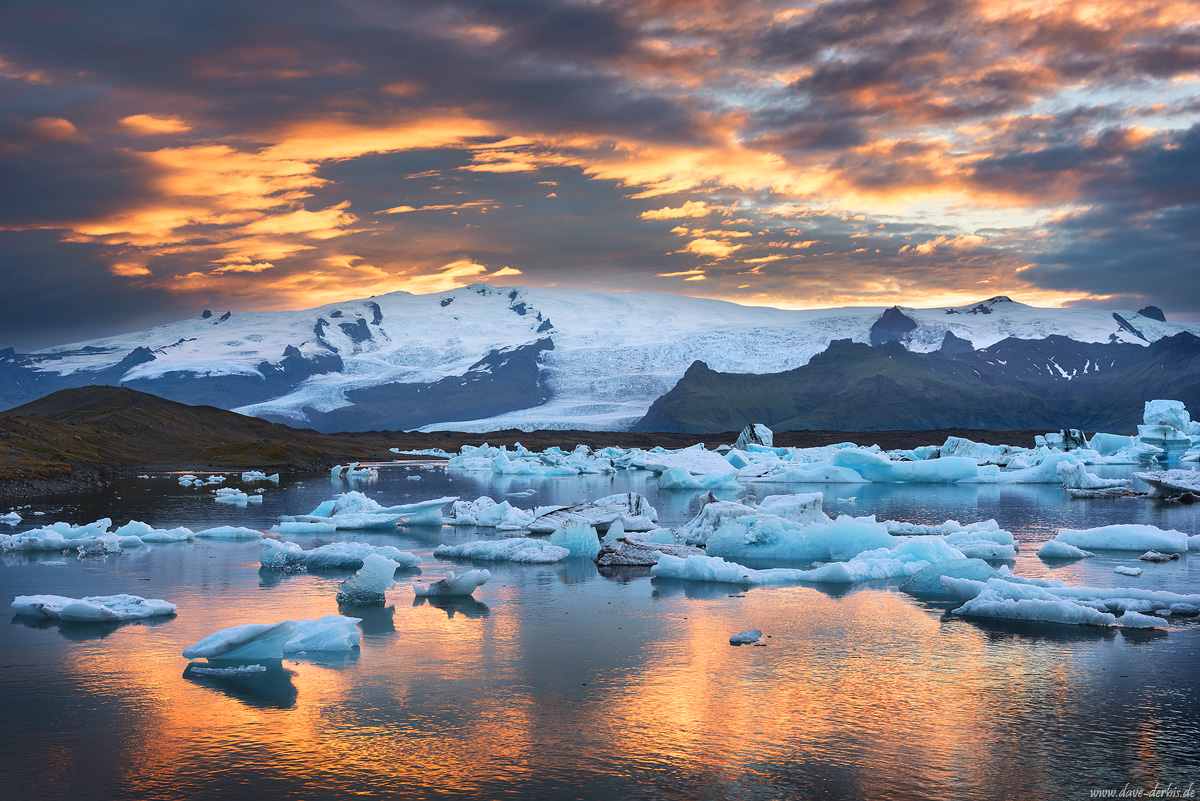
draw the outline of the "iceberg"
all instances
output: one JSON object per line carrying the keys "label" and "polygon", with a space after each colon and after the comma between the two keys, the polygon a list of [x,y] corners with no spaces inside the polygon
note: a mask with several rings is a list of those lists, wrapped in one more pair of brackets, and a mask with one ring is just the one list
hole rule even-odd
{"label": "iceberg", "polygon": [[685,558],[695,555],[706,555],[702,549],[688,546],[668,543],[653,542],[626,537],[618,537],[609,542],[606,538],[595,560],[599,567],[630,566],[654,566],[663,555]]}
{"label": "iceberg", "polygon": [[395,571],[401,568],[401,564],[377,553],[372,553],[363,557],[362,566],[354,576],[342,582],[339,586],[336,599],[339,604],[359,606],[384,605],[387,591],[395,586],[394,577]]}
{"label": "iceberg", "polygon": [[313,652],[327,652],[348,651],[358,646],[362,638],[358,624],[362,619],[337,615],[328,615],[318,619],[289,620],[267,624],[244,624],[224,629],[210,635],[184,650],[182,654],[185,658],[230,659],[247,659],[251,660],[280,659],[285,655]]}
{"label": "iceberg", "polygon": [[558,562],[570,555],[569,549],[552,544],[544,540],[528,538],[513,538],[500,540],[482,540],[451,545],[441,544],[433,551],[436,558],[452,558],[544,564]]}
{"label": "iceberg", "polygon": [[1135,472],[1134,476],[1149,485],[1155,497],[1165,498],[1189,492],[1195,495],[1200,495],[1200,471],[1181,469],[1172,469],[1163,471]]}
{"label": "iceberg", "polygon": [[738,450],[744,451],[755,445],[769,448],[773,446],[773,431],[765,425],[757,423],[745,426],[740,433],[733,447]]}
{"label": "iceberg", "polygon": [[261,530],[232,526],[219,526],[195,532],[195,537],[205,539],[240,540],[247,540],[262,539],[264,535]]}
{"label": "iceberg", "polygon": [[1105,479],[1086,471],[1083,465],[1064,461],[1057,464],[1056,469],[1062,480],[1063,489],[1071,489],[1092,490],[1128,487],[1131,483],[1129,479]]}
{"label": "iceberg", "polygon": [[21,515],[15,511],[11,511],[0,516],[0,522],[9,525],[16,525],[20,523],[22,519]]}
{"label": "iceberg", "polygon": [[195,535],[190,529],[180,527],[168,530],[156,529],[143,522],[137,521],[131,521],[125,525],[118,528],[114,533],[118,538],[127,537],[135,537],[146,543],[164,543],[190,541],[194,539]]}
{"label": "iceberg", "polygon": [[1120,625],[1127,628],[1156,628],[1165,626],[1167,622],[1156,616],[1142,614],[1135,611],[1130,610],[1123,613],[1119,620]]}
{"label": "iceberg", "polygon": [[1096,556],[1092,553],[1056,539],[1045,542],[1036,554],[1043,560],[1053,559],[1058,560],[1071,560]]}
{"label": "iceberg", "polygon": [[279,473],[268,475],[260,471],[247,471],[242,473],[241,480],[246,483],[257,482],[270,482],[278,484],[280,479]]}
{"label": "iceberg", "polygon": [[683,467],[670,467],[658,476],[659,489],[683,489],[687,490],[706,489],[713,489],[736,484],[736,469],[716,472],[698,476],[693,474]]}
{"label": "iceberg", "polygon": [[1175,530],[1163,530],[1151,525],[1129,524],[1118,524],[1083,530],[1061,529],[1053,540],[1083,549],[1098,550],[1135,550],[1139,551],[1154,550],[1162,552],[1184,552],[1188,550],[1188,535]]}
{"label": "iceberg", "polygon": [[1113,572],[1119,574],[1133,577],[1140,576],[1143,572],[1141,568],[1123,566],[1119,566],[1114,568]]}
{"label": "iceberg", "polygon": [[952,612],[957,615],[1100,626],[1117,626],[1117,619],[1113,614],[1060,597],[1045,589],[1028,584],[1018,584],[999,577],[986,580],[979,593]]}
{"label": "iceberg", "polygon": [[416,597],[451,596],[469,596],[473,594],[474,590],[486,583],[490,578],[490,572],[486,570],[471,570],[458,576],[450,570],[444,578],[426,585],[414,583],[412,586]]}
{"label": "iceberg", "polygon": [[745,644],[754,644],[758,642],[762,636],[762,630],[753,629],[751,630],[743,631],[730,637],[728,642],[732,645],[739,646]]}
{"label": "iceberg", "polygon": [[450,516],[444,521],[450,525],[457,526],[472,525],[482,527],[492,527],[504,530],[520,530],[526,528],[534,519],[534,512],[513,507],[508,501],[497,502],[490,497],[484,496],[472,502],[455,501]]}
{"label": "iceberg", "polygon": [[915,572],[899,587],[900,591],[924,600],[960,600],[959,595],[949,590],[941,580],[945,576],[982,582],[1001,576],[997,571],[980,558],[965,558],[945,560],[929,564]]}
{"label": "iceberg", "polygon": [[589,525],[580,521],[573,520],[566,522],[552,534],[549,541],[551,545],[566,549],[572,557],[594,559],[598,556],[600,548],[600,540],[596,529]]}
{"label": "iceberg", "polygon": [[167,615],[174,615],[177,609],[176,605],[160,599],[148,599],[126,594],[108,596],[91,596],[78,599],[54,595],[39,595],[17,596],[12,605],[18,615],[37,617],[70,622],[104,622],[127,621]]}
{"label": "iceberg", "polygon": [[297,543],[264,538],[260,561],[262,568],[269,570],[294,571],[301,568],[317,570],[326,569],[361,569],[367,556],[378,555],[396,563],[398,568],[417,568],[421,563],[421,558],[413,553],[390,546],[378,546],[360,542],[337,542],[306,550]]}
{"label": "iceberg", "polygon": [[[458,497],[445,497],[416,503],[385,507],[361,492],[351,491],[341,494],[338,498],[322,502],[310,514],[280,517],[280,525],[288,523],[309,523],[333,525],[336,530],[349,530],[378,528],[389,529],[398,524],[417,525],[442,525],[442,509],[446,504],[456,501]],[[283,533],[291,533],[280,528]]]}
{"label": "iceberg", "polygon": [[575,521],[587,524],[602,532],[620,517],[625,531],[647,531],[653,529],[658,518],[657,512],[642,495],[633,492],[607,496],[594,501],[562,508],[555,508],[536,515],[534,520],[527,526],[531,532],[549,534],[558,530],[563,524]]}

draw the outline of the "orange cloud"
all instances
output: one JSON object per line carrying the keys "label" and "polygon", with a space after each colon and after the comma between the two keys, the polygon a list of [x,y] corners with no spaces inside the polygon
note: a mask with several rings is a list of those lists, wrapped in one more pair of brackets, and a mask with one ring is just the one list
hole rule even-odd
{"label": "orange cloud", "polygon": [[153,135],[178,133],[190,130],[189,126],[176,117],[158,117],[146,114],[139,114],[123,118],[119,121],[127,128],[137,134],[144,135]]}

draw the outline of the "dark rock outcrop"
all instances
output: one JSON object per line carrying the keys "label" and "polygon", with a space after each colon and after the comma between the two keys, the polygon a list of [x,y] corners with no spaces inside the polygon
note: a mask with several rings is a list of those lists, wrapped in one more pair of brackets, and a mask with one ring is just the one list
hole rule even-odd
{"label": "dark rock outcrop", "polygon": [[875,346],[881,345],[885,342],[900,340],[904,336],[919,327],[915,321],[903,314],[897,306],[893,306],[885,311],[877,321],[872,325],[869,335],[869,343]]}

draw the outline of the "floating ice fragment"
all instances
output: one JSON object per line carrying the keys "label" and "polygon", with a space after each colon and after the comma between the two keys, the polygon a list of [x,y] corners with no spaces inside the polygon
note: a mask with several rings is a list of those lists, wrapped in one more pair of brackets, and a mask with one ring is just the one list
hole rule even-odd
{"label": "floating ice fragment", "polygon": [[399,563],[376,553],[363,557],[362,566],[355,575],[340,584],[336,598],[339,604],[359,606],[384,605],[386,599],[386,591],[395,586],[394,578],[395,570],[402,568]]}
{"label": "floating ice fragment", "polygon": [[1112,571],[1115,573],[1128,576],[1139,576],[1143,573],[1142,568],[1122,566],[1118,566]]}
{"label": "floating ice fragment", "polygon": [[12,605],[17,614],[73,622],[97,622],[126,621],[175,614],[177,606],[161,599],[148,599],[126,594],[108,596],[91,596],[78,599],[54,595],[17,596]]}
{"label": "floating ice fragment", "polygon": [[1056,539],[1045,542],[1037,552],[1040,559],[1070,560],[1091,557],[1096,554]]}
{"label": "floating ice fragment", "polygon": [[492,561],[507,561],[525,563],[555,563],[570,555],[569,548],[559,546],[545,540],[529,538],[513,538],[500,540],[482,540],[450,545],[440,545],[433,551],[436,558],[459,558]]}
{"label": "floating ice fragment", "polygon": [[758,642],[762,636],[762,630],[753,629],[751,630],[743,631],[730,637],[729,642],[731,645],[738,646],[745,644],[753,644]]}
{"label": "floating ice fragment", "polygon": [[412,584],[414,592],[417,597],[443,596],[467,596],[472,595],[475,589],[484,584],[490,579],[490,572],[486,570],[471,570],[458,576],[450,570],[445,578],[427,585],[417,584]]}

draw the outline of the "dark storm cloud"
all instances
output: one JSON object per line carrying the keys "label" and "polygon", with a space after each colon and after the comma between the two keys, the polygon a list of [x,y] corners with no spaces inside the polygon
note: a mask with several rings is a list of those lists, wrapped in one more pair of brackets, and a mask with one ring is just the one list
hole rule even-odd
{"label": "dark storm cloud", "polygon": [[1026,293],[1063,303],[1098,295],[1153,298],[1166,309],[1200,316],[1200,300],[1191,292],[1161,293],[1195,264],[1196,106],[1190,75],[1200,67],[1200,37],[1188,5],[1163,2],[1025,6],[943,0],[849,0],[792,8],[773,2],[458,0],[451,2],[218,2],[40,3],[8,2],[0,38],[0,223],[12,243],[5,271],[26,262],[54,280],[17,276],[10,283],[34,300],[20,319],[0,320],[0,346],[28,335],[54,296],[88,288],[103,303],[60,301],[100,327],[141,314],[146,321],[205,303],[263,308],[401,288],[458,264],[462,281],[509,267],[507,282],[664,290],[762,302],[910,302],[953,295]]}

